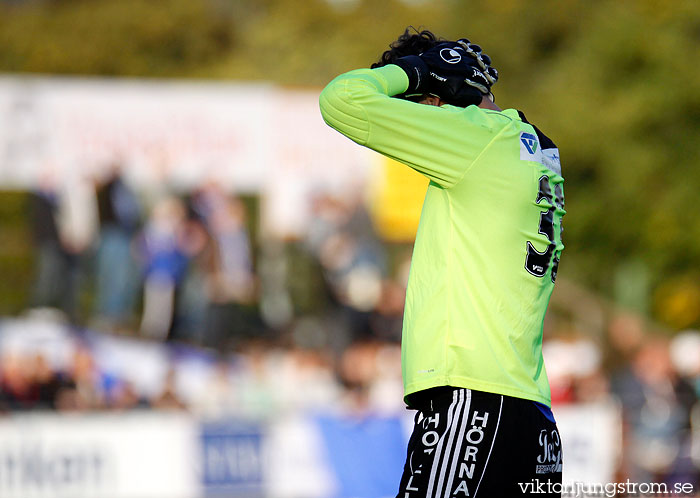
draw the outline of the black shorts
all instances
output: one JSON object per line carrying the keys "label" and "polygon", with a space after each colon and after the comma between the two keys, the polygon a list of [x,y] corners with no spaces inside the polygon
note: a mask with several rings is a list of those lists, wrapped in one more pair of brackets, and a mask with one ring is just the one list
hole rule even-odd
{"label": "black shorts", "polygon": [[512,397],[460,388],[442,387],[424,391],[410,397],[409,402],[417,411],[413,432],[408,445],[407,457],[397,498],[441,498],[480,497],[487,498],[529,496],[536,490],[539,497],[561,496],[562,462],[561,442],[556,424],[550,413],[532,401]]}

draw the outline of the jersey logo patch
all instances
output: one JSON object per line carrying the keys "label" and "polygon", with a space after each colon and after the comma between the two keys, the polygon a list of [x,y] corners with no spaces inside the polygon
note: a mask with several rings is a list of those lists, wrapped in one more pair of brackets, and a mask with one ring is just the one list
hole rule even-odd
{"label": "jersey logo patch", "polygon": [[538,149],[539,144],[536,136],[525,132],[523,132],[520,136],[521,143],[523,144],[529,154],[534,155]]}
{"label": "jersey logo patch", "polygon": [[526,132],[521,132],[520,137],[520,159],[527,161],[542,162],[542,150],[536,135]]}

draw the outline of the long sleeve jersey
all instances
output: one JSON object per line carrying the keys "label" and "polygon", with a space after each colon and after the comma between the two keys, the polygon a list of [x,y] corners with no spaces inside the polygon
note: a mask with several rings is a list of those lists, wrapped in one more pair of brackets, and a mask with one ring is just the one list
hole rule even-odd
{"label": "long sleeve jersey", "polygon": [[542,354],[543,321],[554,284],[562,247],[561,222],[564,211],[563,181],[557,147],[517,110],[494,111],[478,107],[428,106],[390,97],[406,91],[409,80],[403,70],[392,64],[380,68],[353,70],[334,79],[320,94],[320,109],[327,124],[355,142],[401,162],[426,176],[430,181],[424,201],[409,274],[402,335],[402,368],[405,396],[433,387],[446,386],[462,387],[527,399],[550,405],[550,391]]}

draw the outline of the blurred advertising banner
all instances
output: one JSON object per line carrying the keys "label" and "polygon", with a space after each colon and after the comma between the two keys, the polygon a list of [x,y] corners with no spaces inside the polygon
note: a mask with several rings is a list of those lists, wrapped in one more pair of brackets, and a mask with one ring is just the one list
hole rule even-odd
{"label": "blurred advertising banner", "polygon": [[193,465],[197,457],[196,434],[197,426],[193,420],[185,416],[156,413],[84,416],[20,415],[0,419],[0,497],[11,498],[191,498],[198,496],[199,487]]}
{"label": "blurred advertising banner", "polygon": [[264,85],[225,85],[124,80],[55,78],[0,78],[0,181],[3,186],[30,188],[38,182],[68,175],[95,176],[115,162],[122,163],[133,180],[138,184],[155,185],[164,182],[179,186],[190,184],[208,176],[248,189],[257,188],[269,162],[267,151],[272,89]]}
{"label": "blurred advertising banner", "polygon": [[254,84],[54,77],[39,78],[0,76],[0,189],[29,189],[44,181],[57,181],[66,176],[100,177],[114,163],[121,164],[131,182],[145,189],[189,189],[212,180],[231,190],[251,192],[272,191],[281,195],[280,203],[273,208],[285,214],[298,196],[319,189],[340,188],[363,184],[371,162],[371,153],[349,141],[325,125],[318,109],[318,90],[290,90],[263,83]]}
{"label": "blurred advertising banner", "polygon": [[262,493],[263,477],[262,430],[255,424],[245,424],[231,421],[219,423],[205,423],[201,429],[202,473],[202,483],[206,491],[206,496],[228,496],[258,494]]}
{"label": "blurred advertising banner", "polygon": [[563,458],[563,483],[609,483],[615,481],[615,471],[618,467],[622,443],[621,414],[619,405],[611,401],[586,404],[564,405],[554,406],[553,410],[562,440]]}

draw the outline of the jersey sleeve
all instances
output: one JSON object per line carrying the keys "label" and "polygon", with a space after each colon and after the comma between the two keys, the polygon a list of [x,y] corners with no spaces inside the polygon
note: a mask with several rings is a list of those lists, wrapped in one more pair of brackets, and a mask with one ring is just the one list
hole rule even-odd
{"label": "jersey sleeve", "polygon": [[468,168],[503,127],[503,123],[477,106],[470,106],[465,109],[447,105],[441,107],[419,104],[391,97],[406,91],[408,84],[408,78],[402,69],[393,64],[374,69],[359,69],[340,75],[330,82],[322,92],[319,99],[322,116],[327,124],[355,142],[408,165],[443,187],[451,187],[460,180]]}

